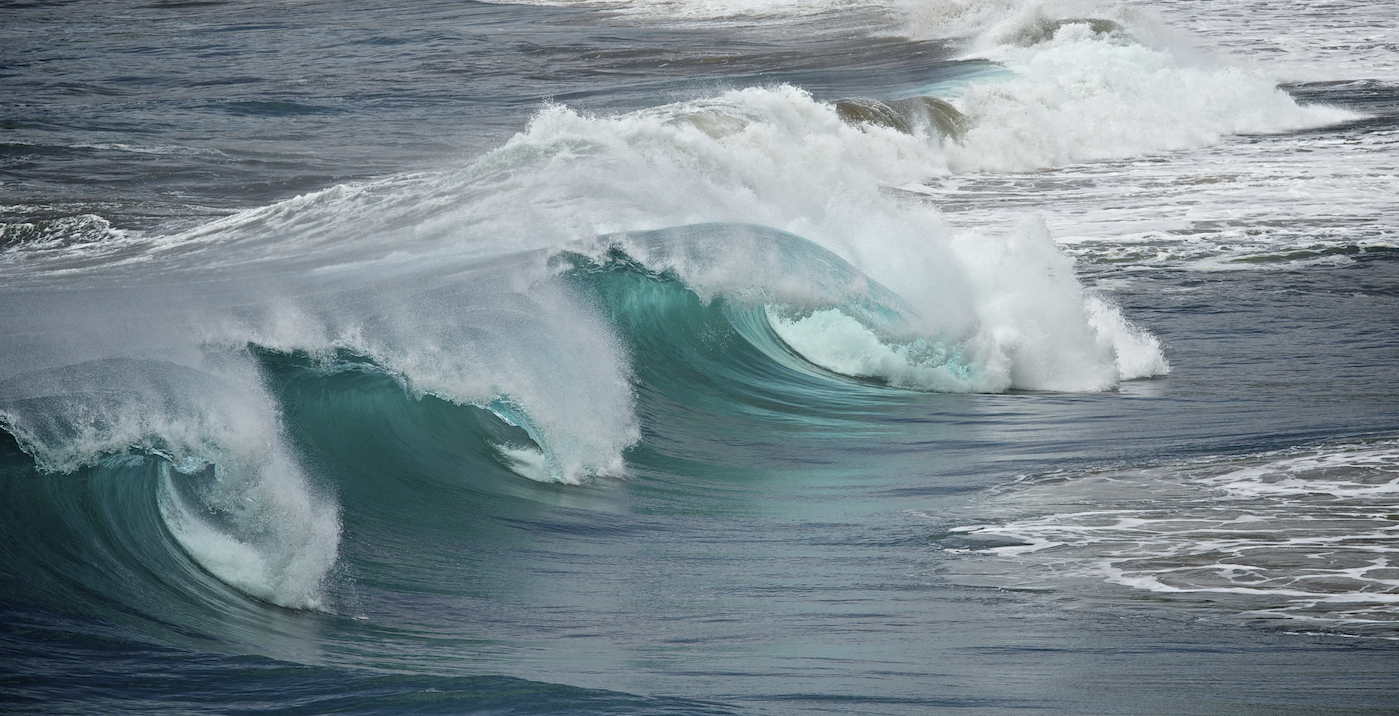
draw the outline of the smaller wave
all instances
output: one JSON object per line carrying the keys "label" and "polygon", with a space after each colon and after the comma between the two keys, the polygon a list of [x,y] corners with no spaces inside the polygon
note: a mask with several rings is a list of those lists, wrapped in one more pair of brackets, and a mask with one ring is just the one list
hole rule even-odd
{"label": "smaller wave", "polygon": [[126,153],[165,156],[197,156],[221,158],[228,158],[227,154],[221,150],[210,148],[203,148],[180,145],[147,145],[122,142],[107,142],[103,143],[82,143],[71,145],[73,148]]}
{"label": "smaller wave", "polygon": [[226,583],[194,559],[173,533],[160,505],[160,490],[170,463],[159,457],[133,454],[106,456],[93,465],[62,475],[43,474],[6,434],[0,432],[0,543],[0,570],[8,576],[0,588],[9,607],[30,604],[50,613],[79,614],[106,634],[112,629],[187,648],[208,648],[211,636],[236,650],[249,649],[289,655],[307,653],[307,618],[274,607]]}
{"label": "smaller wave", "polygon": [[[1195,66],[1179,61],[1169,49],[1155,49],[1117,32],[1101,33],[1102,21],[1053,21],[1035,14],[989,35],[1003,39],[986,48],[983,54],[1004,64],[1016,76],[1001,82],[973,83],[956,101],[973,126],[963,143],[954,148],[953,166],[965,170],[1017,170],[1197,148],[1216,144],[1226,135],[1278,133],[1345,122],[1359,117],[1352,111],[1317,105],[1300,105],[1271,80],[1233,67]],[[1029,46],[1022,45],[1027,34],[1042,38]]]}
{"label": "smaller wave", "polygon": [[[731,377],[735,367],[722,358],[698,359],[695,343],[713,340],[716,331],[734,336],[795,379],[863,378],[898,387],[964,392],[977,386],[966,380],[934,383],[909,382],[892,364],[858,360],[851,355],[862,350],[894,352],[915,344],[928,348],[914,360],[929,371],[936,371],[935,360],[944,362],[959,350],[943,347],[949,338],[914,337],[919,316],[907,302],[829,251],[798,236],[765,227],[736,224],[702,224],[655,231],[602,236],[588,255],[579,255],[570,262],[574,274],[592,278],[623,273],[604,287],[594,278],[590,280],[627,334],[640,370],[648,362],[676,360],[678,351],[701,372]],[[655,355],[646,349],[662,334],[668,355]],[[672,311],[689,314],[684,321],[654,319]]]}
{"label": "smaller wave", "polygon": [[[767,314],[772,328],[782,340],[811,362],[841,375],[873,379],[895,387],[934,392],[998,392],[1006,388],[999,372],[1001,360],[978,361],[977,339],[958,341],[944,336],[890,336],[870,327],[842,309],[824,309],[793,317],[770,307]],[[1103,346],[1114,356],[1118,380],[1150,377],[1170,372],[1156,338],[1126,322],[1119,311],[1097,296],[1087,296],[1085,302],[1089,324]],[[1064,376],[1035,376],[1021,387],[1043,386]],[[1096,389],[1110,387],[1106,383]]]}
{"label": "smaller wave", "polygon": [[167,529],[191,558],[213,575],[250,596],[287,608],[318,609],[326,607],[323,584],[337,558],[340,527],[335,501],[316,493],[289,454],[278,426],[277,412],[255,372],[234,362],[218,375],[162,361],[115,357],[20,375],[0,382],[0,423],[44,472],[68,474],[98,465],[109,456],[145,455],[165,466],[160,505]]}
{"label": "smaller wave", "polygon": [[846,377],[820,369],[784,343],[773,331],[764,310],[770,296],[762,284],[744,287],[737,283],[721,286],[687,283],[672,264],[653,254],[650,266],[636,259],[615,242],[628,242],[631,253],[648,256],[647,244],[659,252],[684,249],[683,242],[666,240],[687,235],[716,239],[724,234],[763,233],[758,227],[698,226],[606,237],[606,243],[579,251],[557,254],[554,264],[607,314],[626,347],[640,390],[644,393],[658,393],[666,403],[721,413],[745,412],[759,405],[803,414],[827,406],[852,385]]}

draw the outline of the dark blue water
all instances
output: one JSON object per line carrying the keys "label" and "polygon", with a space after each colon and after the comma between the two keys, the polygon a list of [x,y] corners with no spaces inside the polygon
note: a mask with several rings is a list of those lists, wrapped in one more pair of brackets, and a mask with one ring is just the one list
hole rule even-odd
{"label": "dark blue water", "polygon": [[[1203,4],[968,12],[958,3],[765,8],[742,16],[706,2],[550,6],[473,3],[77,3],[0,4],[0,710],[19,713],[931,713],[1291,714],[1390,713],[1399,702],[1399,520],[1399,261],[1392,184],[1399,97],[1390,48],[1357,45],[1341,60],[1317,48],[1305,76],[1236,70],[1288,13],[1264,8],[1253,36]],[[1345,6],[1319,34],[1385,25],[1392,12]]]}

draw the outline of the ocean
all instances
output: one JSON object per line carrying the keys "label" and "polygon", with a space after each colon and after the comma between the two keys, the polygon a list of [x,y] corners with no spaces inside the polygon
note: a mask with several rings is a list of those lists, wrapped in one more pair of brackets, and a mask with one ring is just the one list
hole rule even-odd
{"label": "ocean", "polygon": [[50,714],[1378,714],[1399,712],[1399,4],[1336,0],[816,0],[18,1],[0,2],[0,712]]}

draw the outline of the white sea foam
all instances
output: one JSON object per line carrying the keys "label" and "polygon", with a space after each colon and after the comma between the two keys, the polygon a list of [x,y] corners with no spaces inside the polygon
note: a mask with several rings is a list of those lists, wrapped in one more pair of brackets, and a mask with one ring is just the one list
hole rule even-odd
{"label": "white sea foam", "polygon": [[189,478],[173,470],[167,472],[160,494],[159,505],[169,531],[189,556],[221,581],[251,596],[284,607],[299,609],[326,609],[325,579],[338,559],[340,524],[335,503],[310,491],[297,466],[280,446],[272,446],[272,452],[249,456],[219,455],[222,462],[215,466],[215,482],[195,488],[200,500],[192,504],[184,499],[175,483]]}
{"label": "white sea foam", "polygon": [[1007,516],[994,522],[957,528],[953,532],[974,547],[980,540],[997,561],[960,564],[961,578],[1003,585],[1060,587],[1093,592],[1093,580],[1230,610],[1247,617],[1297,620],[1344,631],[1391,636],[1399,623],[1399,449],[1392,443],[1365,443],[1254,458],[1242,466],[1202,463],[1155,469],[1029,480],[991,498],[982,508]]}
{"label": "white sea foam", "polygon": [[[1328,107],[1299,105],[1269,78],[1228,66],[1210,66],[1182,60],[1169,48],[1154,48],[1131,37],[1128,17],[1120,17],[1124,24],[1120,34],[1099,32],[1089,20],[1052,20],[1035,6],[989,30],[978,53],[999,61],[1015,74],[1007,81],[973,82],[956,102],[973,123],[963,143],[950,148],[955,169],[1012,171],[1205,147],[1228,135],[1284,132],[1342,122],[1358,117],[1357,113]],[[1025,46],[1023,38],[1033,33],[1037,40]]]}
{"label": "white sea foam", "polygon": [[1003,19],[1025,4],[1025,0],[895,0],[889,5],[900,13],[903,26],[899,30],[913,37],[962,38],[976,35],[987,27]]}
{"label": "white sea foam", "polygon": [[192,559],[226,583],[254,597],[289,608],[324,608],[323,584],[337,557],[340,527],[336,502],[313,489],[286,452],[275,410],[253,367],[235,357],[199,370],[162,361],[110,359],[18,376],[0,387],[0,420],[44,471],[67,472],[96,463],[102,456],[134,450],[160,456],[189,475],[168,469],[160,498],[161,512],[172,535]]}
{"label": "white sea foam", "polygon": [[1309,497],[1325,496],[1337,499],[1357,499],[1399,502],[1399,445],[1382,444],[1361,449],[1322,450],[1229,472],[1222,475],[1200,478],[1199,482],[1237,499]]}
{"label": "white sea foam", "polygon": [[[1012,225],[1019,212],[1038,212],[1073,256],[1114,266],[1183,266],[1211,270],[1344,262],[1355,250],[1395,247],[1399,232],[1394,220],[1393,133],[1383,131],[1306,133],[1299,130],[1362,119],[1359,113],[1296,102],[1274,86],[1279,79],[1370,78],[1349,89],[1384,93],[1398,55],[1382,39],[1397,25],[1372,6],[1360,14],[1321,12],[1287,3],[1247,3],[1247,10],[1171,2],[1137,4],[1032,2],[1006,6],[976,27],[973,55],[997,59],[1009,73],[944,90],[960,94],[957,106],[978,120],[964,143],[948,147],[954,175],[905,187],[942,206],[950,223],[984,230]],[[1251,61],[1198,49],[1221,41],[1244,50]],[[1171,22],[1181,21],[1203,35],[1192,39],[1159,20],[1157,11]],[[1324,26],[1327,42],[1308,43],[1311,33]],[[1296,74],[1294,57],[1314,69]],[[1287,45],[1287,53],[1267,52],[1279,43]],[[1297,23],[1299,13],[1316,21]]]}
{"label": "white sea foam", "polygon": [[[99,259],[117,252],[140,236],[140,232],[113,228],[106,218],[92,213],[53,219],[0,223],[0,264],[32,262],[37,256],[54,256],[69,266],[77,259]],[[25,207],[3,207],[8,213]]]}

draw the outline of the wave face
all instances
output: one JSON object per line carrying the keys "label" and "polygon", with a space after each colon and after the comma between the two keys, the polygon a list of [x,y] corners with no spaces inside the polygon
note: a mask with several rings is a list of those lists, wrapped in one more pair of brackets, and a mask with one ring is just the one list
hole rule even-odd
{"label": "wave face", "polygon": [[[963,270],[944,279],[965,293],[928,308],[939,310],[929,319],[913,304],[826,250],[792,235],[754,226],[700,225],[676,229],[601,237],[610,251],[639,264],[644,270],[671,276],[702,301],[722,300],[750,311],[730,321],[745,338],[779,360],[793,352],[807,362],[838,375],[867,379],[906,389],[946,392],[995,392],[1010,389],[1102,390],[1126,379],[1163,373],[1168,369],[1154,339],[1128,325],[1114,309],[1085,295],[1076,283],[1045,282],[1033,288],[1039,305],[1030,306],[1004,259],[1009,256],[1048,263],[1026,273],[1053,272],[1061,259],[1048,241],[1038,256],[1031,237],[990,249],[999,252],[995,275],[980,274],[984,243],[969,257],[950,241],[944,261]],[[963,304],[968,315],[948,315],[951,301]],[[749,326],[762,326],[754,336],[743,332]]]}
{"label": "wave face", "polygon": [[[167,533],[208,572],[248,595],[288,608],[316,608],[322,603],[321,580],[335,562],[340,527],[334,504],[315,495],[278,434],[275,409],[257,383],[240,385],[204,373],[163,362],[125,358],[114,358],[24,374],[7,382],[0,420],[44,472],[71,472],[113,461],[104,472],[159,474],[156,502]],[[118,458],[127,453],[154,456],[156,460]],[[148,481],[151,477],[110,478]],[[149,514],[132,518],[145,523]]]}
{"label": "wave face", "polygon": [[[355,6],[157,3],[112,14],[38,2],[0,9],[12,48],[0,146],[0,657],[0,692],[30,710],[112,711],[289,709],[368,712],[925,713],[959,707],[1101,713],[1335,710],[1322,686],[1347,674],[1346,707],[1399,697],[1387,678],[1396,662],[1395,494],[1396,235],[1394,9],[1339,2],[1318,31],[1268,3],[1246,3],[1256,27],[1195,0],[1123,4],[1042,0],[647,0],[417,3],[411,9],[367,0]],[[1364,26],[1373,41],[1271,64],[1274,46],[1353,37]],[[1349,653],[1297,632],[1380,644]],[[1277,662],[1218,682],[1256,651]]]}
{"label": "wave face", "polygon": [[[946,254],[940,300],[932,317],[826,249],[789,233],[749,225],[709,224],[646,232],[606,235],[553,254],[526,252],[497,259],[460,260],[450,270],[409,271],[412,288],[362,286],[337,278],[321,283],[322,294],[249,307],[243,289],[212,303],[202,280],[185,287],[93,289],[98,296],[119,296],[120,311],[146,317],[150,331],[186,330],[191,335],[163,334],[167,352],[187,352],[189,363],[112,356],[13,376],[2,387],[4,424],[42,471],[69,472],[127,452],[148,455],[165,467],[158,503],[166,528],[204,569],[250,596],[287,607],[320,608],[323,584],[336,560],[339,526],[334,500],[313,489],[287,446],[279,408],[267,393],[258,354],[311,355],[333,373],[347,355],[400,382],[410,395],[435,397],[487,412],[517,436],[493,445],[515,472],[540,480],[577,483],[589,476],[624,474],[624,451],[638,439],[630,375],[653,366],[688,367],[689,378],[662,386],[673,401],[698,400],[716,384],[737,404],[761,394],[797,407],[817,392],[862,379],[893,388],[924,391],[1097,390],[1167,369],[1154,338],[1128,325],[1112,307],[1083,293],[1066,261],[1042,232],[987,248],[932,241]],[[160,315],[173,300],[184,315]],[[704,348],[717,339],[722,351]]]}

